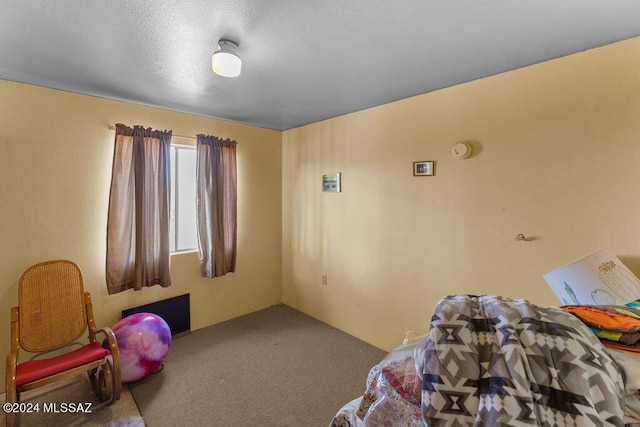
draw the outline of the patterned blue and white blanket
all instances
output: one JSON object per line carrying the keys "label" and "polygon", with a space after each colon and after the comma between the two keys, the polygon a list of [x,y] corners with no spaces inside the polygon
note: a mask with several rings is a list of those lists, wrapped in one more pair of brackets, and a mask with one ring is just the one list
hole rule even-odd
{"label": "patterned blue and white blanket", "polygon": [[423,346],[416,349],[416,360],[423,375],[421,406],[424,424],[432,426],[622,426],[624,410],[624,382],[618,366],[593,333],[581,321],[558,308],[542,308],[523,300],[512,301],[489,295],[477,296],[447,296],[437,304],[432,319],[430,333]]}

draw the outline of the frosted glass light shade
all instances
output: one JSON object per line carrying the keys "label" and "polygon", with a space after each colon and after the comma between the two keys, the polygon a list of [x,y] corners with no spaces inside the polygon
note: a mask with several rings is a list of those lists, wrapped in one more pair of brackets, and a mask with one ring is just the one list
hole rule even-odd
{"label": "frosted glass light shade", "polygon": [[236,77],[240,75],[242,63],[241,59],[236,55],[235,50],[237,46],[235,43],[227,41],[220,41],[219,43],[220,49],[213,54],[212,59],[212,63],[213,71],[217,74],[224,77]]}

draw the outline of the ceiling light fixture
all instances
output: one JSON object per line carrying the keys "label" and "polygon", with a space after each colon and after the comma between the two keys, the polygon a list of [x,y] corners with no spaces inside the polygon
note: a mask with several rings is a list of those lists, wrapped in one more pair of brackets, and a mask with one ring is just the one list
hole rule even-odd
{"label": "ceiling light fixture", "polygon": [[228,40],[220,40],[218,44],[218,50],[212,55],[212,63],[213,71],[217,74],[224,77],[236,77],[240,75],[242,63],[240,57],[235,53],[238,46],[236,43]]}

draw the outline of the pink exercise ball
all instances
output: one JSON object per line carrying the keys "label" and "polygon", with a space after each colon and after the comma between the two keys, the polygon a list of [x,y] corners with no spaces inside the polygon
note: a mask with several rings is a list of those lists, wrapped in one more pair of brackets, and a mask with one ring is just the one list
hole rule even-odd
{"label": "pink exercise ball", "polygon": [[160,316],[150,313],[137,313],[126,317],[115,324],[112,329],[116,337],[119,349],[122,382],[127,383],[137,381],[155,372],[162,364],[168,353],[171,342],[171,332],[169,326]]}

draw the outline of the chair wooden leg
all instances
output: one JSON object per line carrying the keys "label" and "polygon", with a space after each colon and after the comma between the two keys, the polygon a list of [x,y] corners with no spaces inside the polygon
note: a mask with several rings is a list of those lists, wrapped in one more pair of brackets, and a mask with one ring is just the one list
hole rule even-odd
{"label": "chair wooden leg", "polygon": [[95,392],[100,401],[105,402],[109,406],[120,398],[121,385],[117,384],[112,365],[110,360],[107,360],[107,362],[99,368],[89,371],[88,374]]}
{"label": "chair wooden leg", "polygon": [[101,368],[96,368],[88,371],[88,375],[92,385],[93,390],[100,401],[103,402],[109,398],[109,396],[106,396],[105,393],[106,391],[104,385],[104,375]]}
{"label": "chair wooden leg", "polygon": [[[6,370],[6,379],[5,383],[6,393],[6,403],[20,403],[20,395],[17,389],[15,380],[16,376],[17,354],[12,353],[7,357]],[[18,427],[20,421],[18,412],[7,412],[5,418],[7,427]]]}
{"label": "chair wooden leg", "polygon": [[[20,424],[20,412],[11,412],[6,414],[5,419],[7,427],[18,427]],[[14,389],[12,390],[7,390],[6,403],[19,403],[20,401],[19,397],[19,393]]]}
{"label": "chair wooden leg", "polygon": [[5,418],[7,427],[18,427],[20,422],[19,419],[19,413],[8,413]]}
{"label": "chair wooden leg", "polygon": [[113,375],[110,364],[108,362],[102,366],[100,374],[100,384],[104,394],[104,401],[109,400],[110,405],[113,401]]}
{"label": "chair wooden leg", "polygon": [[121,396],[122,384],[120,373],[120,366],[115,366],[113,359],[109,358],[108,363],[111,368],[111,379],[113,387],[112,401],[111,404],[119,400]]}

